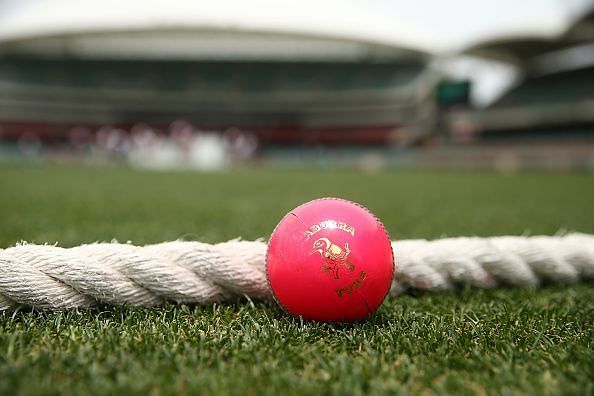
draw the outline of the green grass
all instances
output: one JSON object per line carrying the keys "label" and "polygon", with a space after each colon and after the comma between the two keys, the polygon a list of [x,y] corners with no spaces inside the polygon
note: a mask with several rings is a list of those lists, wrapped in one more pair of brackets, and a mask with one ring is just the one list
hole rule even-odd
{"label": "green grass", "polygon": [[[369,393],[534,394],[594,394],[594,289],[590,283],[566,287],[550,287],[539,290],[464,291],[401,296],[387,301],[370,320],[347,326],[310,323],[285,315],[273,302],[238,301],[227,304],[203,307],[171,306],[153,309],[99,308],[76,312],[54,313],[26,310],[0,314],[0,394],[115,394],[365,394]],[[116,168],[5,166],[0,168],[0,248],[22,240],[59,243],[63,246],[115,238],[142,244],[181,237],[215,242],[239,236],[248,239],[267,236],[284,213],[305,200],[330,195],[353,199],[367,206],[382,219],[394,239],[448,235],[551,234],[563,229],[594,233],[594,177],[590,174],[526,173],[506,176],[487,172],[389,172],[370,175],[351,171],[287,171],[253,170],[215,174],[140,172]]]}

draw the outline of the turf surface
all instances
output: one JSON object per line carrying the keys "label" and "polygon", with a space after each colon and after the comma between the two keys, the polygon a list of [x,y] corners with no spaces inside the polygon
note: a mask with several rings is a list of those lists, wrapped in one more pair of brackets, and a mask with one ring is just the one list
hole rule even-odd
{"label": "turf surface", "polygon": [[[591,284],[530,290],[463,291],[403,296],[388,300],[370,320],[348,326],[306,323],[286,315],[272,303],[241,300],[227,304],[203,307],[171,306],[156,309],[102,308],[75,313],[20,312],[0,314],[0,394],[113,394],[348,394],[385,393],[518,394],[594,394],[594,289]],[[539,233],[550,234],[562,229],[594,233],[594,176],[587,174],[523,173],[509,176],[486,172],[389,172],[370,175],[356,172],[251,170],[214,174],[176,173],[149,173],[116,168],[6,166],[0,167],[0,248],[24,239],[35,242],[58,242],[63,246],[115,238],[140,244],[182,237],[214,242],[240,236],[246,239],[266,237],[285,212],[308,199],[331,195],[359,201],[381,217],[393,238]]]}

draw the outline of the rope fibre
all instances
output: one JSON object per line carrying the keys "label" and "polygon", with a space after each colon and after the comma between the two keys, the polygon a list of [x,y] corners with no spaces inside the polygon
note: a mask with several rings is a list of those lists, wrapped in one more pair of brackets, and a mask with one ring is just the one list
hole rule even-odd
{"label": "rope fibre", "polygon": [[[139,247],[128,244],[110,243],[94,243],[66,249],[57,246],[22,244],[0,251],[0,310],[10,310],[22,305],[43,309],[60,310],[91,306],[100,303],[117,305],[154,306],[170,301],[179,303],[208,304],[243,295],[258,299],[271,297],[265,273],[266,243],[259,241],[233,240],[217,244],[177,241]],[[490,288],[502,285],[521,287],[536,287],[544,282],[571,283],[594,278],[594,235],[572,233],[562,236],[507,236],[486,238],[470,237],[446,238],[432,241],[422,240],[404,240],[392,243],[396,261],[396,271],[391,293],[396,294],[410,288],[429,290],[446,290],[464,283],[479,288]]]}

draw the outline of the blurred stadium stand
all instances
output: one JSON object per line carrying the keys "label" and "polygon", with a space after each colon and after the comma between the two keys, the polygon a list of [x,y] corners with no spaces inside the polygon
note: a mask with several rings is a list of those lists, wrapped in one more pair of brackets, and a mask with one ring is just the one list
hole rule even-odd
{"label": "blurred stadium stand", "polygon": [[385,132],[403,124],[417,124],[417,95],[413,81],[422,73],[425,64],[420,60],[346,63],[336,62],[239,62],[119,61],[30,59],[10,57],[0,63],[0,115],[3,120],[5,134],[17,133],[23,120],[47,125],[39,130],[46,139],[55,134],[50,125],[55,124],[66,130],[79,124],[93,126],[109,124],[127,126],[139,121],[162,127],[177,119],[184,119],[202,128],[224,130],[229,127],[245,128],[258,133],[263,143],[297,143],[314,139],[316,143],[385,143]]}
{"label": "blurred stadium stand", "polygon": [[165,132],[174,120],[185,120],[197,128],[222,132],[232,127],[255,134],[262,145],[310,144],[335,145],[380,145],[399,140],[399,131],[407,126],[403,139],[411,140],[411,128],[423,135],[431,121],[433,72],[426,66],[432,56],[412,39],[414,32],[403,33],[401,43],[393,37],[379,37],[374,31],[365,36],[350,26],[338,26],[329,31],[305,24],[300,28],[261,25],[254,27],[212,18],[208,21],[184,15],[159,15],[160,9],[148,14],[142,11],[115,26],[111,19],[87,13],[84,27],[78,22],[76,13],[58,16],[40,2],[35,11],[36,23],[30,22],[17,13],[0,18],[0,75],[0,128],[4,139],[16,139],[25,131],[45,141],[65,139],[73,128],[82,127],[94,131],[107,124],[128,132],[138,122]]}
{"label": "blurred stadium stand", "polygon": [[[481,157],[484,161],[499,162],[498,158],[517,165],[521,163],[537,167],[594,167],[594,9],[590,9],[572,24],[562,35],[553,37],[507,37],[478,44],[466,49],[465,54],[508,63],[520,71],[520,79],[496,101],[484,109],[475,109],[465,100],[464,91],[456,93],[462,100],[447,107],[444,117],[443,127],[449,132],[449,140],[457,144],[464,143],[476,151],[465,150],[472,158]],[[458,158],[465,155],[463,151],[456,149]]]}
{"label": "blurred stadium stand", "polygon": [[579,19],[562,36],[551,38],[509,37],[499,40],[494,40],[466,49],[467,54],[510,63],[519,69],[523,77],[501,97],[486,109],[482,110],[465,109],[454,111],[449,115],[449,122],[454,134],[465,134],[462,130],[456,131],[457,127],[478,130],[483,138],[497,138],[497,136],[509,138],[519,138],[529,136],[553,135],[557,138],[575,137],[568,130],[575,130],[581,135],[585,134],[591,137],[594,133],[594,11],[590,10]]}
{"label": "blurred stadium stand", "polygon": [[311,1],[288,12],[280,8],[263,13],[249,5],[233,13],[217,3],[184,1],[176,8],[130,0],[115,9],[91,2],[46,1],[0,2],[0,141],[25,155],[39,153],[42,148],[61,147],[68,153],[108,152],[110,157],[148,166],[192,160],[197,163],[210,151],[213,163],[226,164],[235,159],[248,159],[258,152],[271,163],[349,166],[359,162],[370,169],[387,166],[556,167],[594,168],[594,10],[584,12],[562,31],[532,34],[511,33],[474,44],[453,56],[471,56],[512,65],[521,75],[514,86],[486,108],[472,107],[470,81],[448,81],[439,66],[439,44],[402,21],[391,19],[388,27],[356,7]]}

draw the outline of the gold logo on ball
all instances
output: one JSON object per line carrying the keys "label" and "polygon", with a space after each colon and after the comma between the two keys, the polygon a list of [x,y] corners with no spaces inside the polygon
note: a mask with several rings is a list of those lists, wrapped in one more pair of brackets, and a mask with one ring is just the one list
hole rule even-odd
{"label": "gold logo on ball", "polygon": [[309,255],[318,253],[325,259],[322,268],[323,272],[331,273],[335,279],[339,279],[339,270],[342,268],[352,272],[356,267],[347,259],[351,251],[347,242],[343,247],[337,245],[331,242],[328,238],[323,237],[314,241],[312,250]]}

